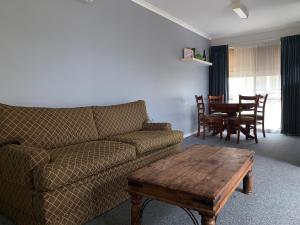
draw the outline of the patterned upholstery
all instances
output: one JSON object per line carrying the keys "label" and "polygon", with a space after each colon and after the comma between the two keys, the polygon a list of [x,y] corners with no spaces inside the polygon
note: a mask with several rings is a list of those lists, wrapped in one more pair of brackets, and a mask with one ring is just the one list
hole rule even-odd
{"label": "patterned upholstery", "polygon": [[[34,212],[30,213],[18,210],[10,204],[5,204],[0,200],[0,212],[3,213],[13,220],[18,225],[81,225],[93,218],[115,207],[122,202],[129,198],[129,196],[126,191],[127,185],[127,176],[133,171],[157,160],[180,151],[180,145],[174,145],[167,148],[144,155],[126,163],[110,169],[96,175],[88,177],[73,184],[48,192],[39,192],[33,195],[33,204]],[[0,194],[9,195],[13,195],[15,191],[6,190],[6,192]],[[21,196],[18,201],[23,201],[26,199]]]}
{"label": "patterned upholstery", "polygon": [[127,162],[135,159],[136,155],[135,147],[131,145],[123,143],[111,141],[92,141],[94,142],[89,142],[57,149],[51,152],[51,163],[36,172],[34,178],[35,188],[38,190],[53,190],[62,186],[73,183],[77,181],[98,173],[110,168]]}
{"label": "patterned upholstery", "polygon": [[143,154],[147,152],[159,149],[182,142],[183,138],[183,133],[180,131],[135,131],[135,132],[109,137],[106,139],[110,140],[128,143],[136,146],[138,155],[139,154]]}
{"label": "patterned upholstery", "polygon": [[1,105],[0,126],[1,126],[0,135],[0,144],[8,142],[17,141],[24,145],[28,146],[39,147],[48,149],[55,148],[78,143],[95,140],[99,137],[94,123],[92,110],[90,107],[66,109],[37,108],[31,107],[23,107],[7,106]]}
{"label": "patterned upholstery", "polygon": [[[148,119],[144,100],[116,106],[100,107],[91,107],[68,109],[58,109],[15,107],[0,104],[0,213],[4,214],[10,218],[18,225],[81,225],[98,215],[116,206],[129,197],[126,191],[127,183],[127,177],[131,172],[148,164],[178,151],[183,134],[178,131],[171,131],[171,124],[145,124]],[[113,135],[124,141],[118,142],[111,140],[98,140]],[[15,142],[21,145],[11,144]]]}
{"label": "patterned upholstery", "polygon": [[[257,116],[257,120],[263,120],[263,116],[258,114]],[[246,116],[249,117],[247,116],[254,117],[254,115],[252,114],[242,114],[242,116]]]}
{"label": "patterned upholstery", "polygon": [[228,117],[228,113],[217,112],[213,112],[213,113],[209,115],[214,115],[224,117]]}
{"label": "patterned upholstery", "polygon": [[[128,194],[126,193],[127,183],[127,176],[133,171],[152,162],[174,153],[180,148],[176,145],[160,151],[154,152],[138,158],[125,164],[112,168],[94,176],[87,178],[69,186],[50,192],[43,193],[34,200],[38,205],[43,204],[48,222],[60,220],[64,217],[67,221],[71,220],[81,221],[73,224],[83,224],[83,221],[79,219],[85,219],[81,213],[88,215],[90,220],[95,216],[100,214],[114,207],[121,202],[128,198]],[[65,223],[69,225],[74,223]],[[51,204],[55,201],[55,205]]]}
{"label": "patterned upholstery", "polygon": [[222,116],[215,114],[208,114],[210,115],[205,115],[201,117],[200,116],[200,121],[204,121],[210,123],[215,123],[223,120]]}
{"label": "patterned upholstery", "polygon": [[24,213],[31,214],[33,213],[33,196],[34,192],[30,187],[26,186],[26,187],[16,184],[8,182],[5,180],[1,180],[0,178],[0,193],[4,193],[5,194],[0,194],[0,201],[1,203],[9,205],[17,209],[21,209]]}
{"label": "patterned upholstery", "polygon": [[171,131],[172,129],[172,127],[170,123],[144,123],[143,126],[142,130],[149,131],[162,130],[167,131]]}
{"label": "patterned upholstery", "polygon": [[116,135],[126,133],[142,129],[143,123],[147,121],[148,119],[145,102],[141,100],[138,101],[119,105],[109,106],[97,106],[93,107],[94,117],[95,121],[98,131],[100,140],[109,136]]}
{"label": "patterned upholstery", "polygon": [[36,218],[27,214],[16,208],[11,206],[8,204],[0,202],[0,207],[1,213],[7,216],[12,220],[14,221],[16,225],[42,225],[46,223],[38,222]]}
{"label": "patterned upholstery", "polygon": [[[255,117],[251,116],[242,115],[241,118],[241,123],[244,124],[250,123],[254,123],[254,118]],[[230,119],[229,117],[229,122],[233,123],[237,123],[239,122],[238,117],[231,117]]]}
{"label": "patterned upholstery", "polygon": [[13,184],[17,184],[26,186],[32,183],[32,177],[33,171],[42,168],[50,162],[50,157],[49,153],[45,150],[31,147],[27,147],[18,145],[5,145],[0,150],[0,179],[8,181]]}

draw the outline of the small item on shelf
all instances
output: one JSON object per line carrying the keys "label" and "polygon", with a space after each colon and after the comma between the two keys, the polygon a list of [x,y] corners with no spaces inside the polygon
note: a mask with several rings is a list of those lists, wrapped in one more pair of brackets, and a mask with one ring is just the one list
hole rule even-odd
{"label": "small item on shelf", "polygon": [[206,61],[206,54],[204,49],[203,54],[203,60]]}
{"label": "small item on shelf", "polygon": [[204,60],[204,59],[202,55],[198,53],[198,55],[197,53],[195,58],[199,59],[200,60]]}
{"label": "small item on shelf", "polygon": [[195,58],[196,54],[196,48],[191,48],[193,51],[193,58]]}
{"label": "small item on shelf", "polygon": [[194,58],[195,54],[194,56],[194,50],[191,48],[184,48],[183,51],[183,58],[186,58],[184,59],[189,58]]}
{"label": "small item on shelf", "polygon": [[183,48],[183,58],[180,60],[185,61],[190,61],[199,63],[206,66],[212,66],[212,63],[207,61],[206,55],[205,54],[205,50],[203,51],[204,55],[203,55],[199,53],[195,53],[195,48]]}

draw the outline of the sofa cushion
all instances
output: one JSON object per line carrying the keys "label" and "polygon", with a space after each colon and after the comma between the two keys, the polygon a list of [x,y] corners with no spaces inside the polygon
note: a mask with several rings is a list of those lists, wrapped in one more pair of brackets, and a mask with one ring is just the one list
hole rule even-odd
{"label": "sofa cushion", "polygon": [[140,154],[153,151],[159,149],[182,142],[183,138],[183,133],[180,131],[135,131],[135,132],[109,137],[106,139],[110,140],[132,144],[136,146],[137,153]]}
{"label": "sofa cushion", "polygon": [[143,126],[143,123],[147,121],[148,119],[145,103],[144,101],[140,100],[138,101],[124,104],[109,106],[97,106],[93,107],[94,117],[95,121],[98,131],[100,139],[110,136],[121,134],[138,130],[141,130]]}
{"label": "sofa cushion", "polygon": [[50,149],[83,142],[95,140],[99,137],[97,131],[95,124],[91,107],[73,108],[63,108],[59,109],[49,108],[21,107],[1,105],[0,110],[0,144],[6,143],[17,142],[23,145]]}
{"label": "sofa cushion", "polygon": [[76,182],[77,181],[96,174],[107,169],[130,161],[136,158],[136,154],[135,147],[131,145],[123,143],[111,141],[94,141],[61,148],[55,149],[50,152],[51,162],[45,167],[34,174],[34,181],[35,187],[39,190],[53,190],[59,187]]}

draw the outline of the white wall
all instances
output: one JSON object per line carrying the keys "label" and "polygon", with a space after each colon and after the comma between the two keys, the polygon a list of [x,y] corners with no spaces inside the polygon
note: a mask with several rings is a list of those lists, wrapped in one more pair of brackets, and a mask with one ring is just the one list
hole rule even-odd
{"label": "white wall", "polygon": [[146,100],[150,117],[155,121],[168,121],[173,123],[174,128],[182,130],[186,133],[196,130],[196,122],[194,95],[199,94],[207,95],[208,89],[208,68],[194,64],[180,61],[182,48],[188,46],[208,50],[209,41],[155,14],[128,0],[97,0],[92,4],[84,4],[77,0],[9,0],[0,2],[0,102],[8,104],[31,106],[67,107],[74,106],[112,104],[141,99]]}

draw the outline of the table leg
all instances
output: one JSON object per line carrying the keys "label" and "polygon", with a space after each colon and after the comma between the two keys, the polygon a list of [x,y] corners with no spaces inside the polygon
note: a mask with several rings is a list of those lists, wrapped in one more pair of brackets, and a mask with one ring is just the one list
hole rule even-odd
{"label": "table leg", "polygon": [[243,183],[243,193],[246,194],[251,194],[253,191],[253,176],[252,171],[249,171],[245,177],[244,176]]}
{"label": "table leg", "polygon": [[231,129],[230,125],[228,123],[227,125],[227,134],[225,139],[226,141],[230,141]]}
{"label": "table leg", "polygon": [[142,198],[143,197],[136,194],[131,194],[131,201],[132,205],[131,210],[131,225],[141,225],[140,214]]}
{"label": "table leg", "polygon": [[203,225],[216,225],[216,217],[212,216],[213,217],[207,216],[202,216],[201,223]]}

